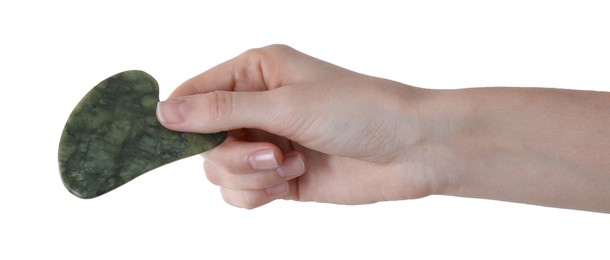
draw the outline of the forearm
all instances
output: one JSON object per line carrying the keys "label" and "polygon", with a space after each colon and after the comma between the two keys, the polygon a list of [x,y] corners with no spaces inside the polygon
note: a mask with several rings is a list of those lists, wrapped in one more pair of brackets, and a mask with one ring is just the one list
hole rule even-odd
{"label": "forearm", "polygon": [[445,111],[449,117],[453,112],[460,120],[455,121],[457,125],[450,129],[445,148],[439,151],[448,160],[441,171],[446,175],[446,194],[459,196],[485,198],[557,207],[610,212],[610,93],[549,89],[513,88],[483,88],[446,91],[440,96],[446,100]]}

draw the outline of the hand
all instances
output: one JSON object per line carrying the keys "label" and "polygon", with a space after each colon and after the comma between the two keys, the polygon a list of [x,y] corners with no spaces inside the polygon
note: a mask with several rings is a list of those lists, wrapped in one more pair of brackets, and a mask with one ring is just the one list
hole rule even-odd
{"label": "hand", "polygon": [[206,133],[229,130],[229,138],[217,147],[203,154],[205,172],[209,180],[220,187],[224,200],[233,206],[254,208],[279,198],[345,204],[360,204],[380,201],[418,198],[431,194],[440,184],[432,175],[425,161],[422,142],[424,130],[419,122],[422,101],[427,95],[428,91],[386,80],[362,75],[313,58],[286,46],[274,45],[249,51],[185,82],[174,91],[168,100],[159,104],[158,118],[167,128],[179,131]]}
{"label": "hand", "polygon": [[254,208],[279,198],[344,204],[360,204],[388,200],[412,199],[437,194],[493,199],[575,209],[609,212],[610,154],[606,128],[610,128],[610,94],[587,91],[523,88],[483,88],[452,90],[425,90],[382,79],[361,75],[308,56],[285,46],[275,45],[249,51],[185,82],[174,91],[169,100],[159,103],[157,114],[161,123],[168,128],[179,131],[206,133],[229,131],[229,138],[217,147],[205,153],[205,171],[209,180],[220,186],[223,197],[228,203],[239,207]]}

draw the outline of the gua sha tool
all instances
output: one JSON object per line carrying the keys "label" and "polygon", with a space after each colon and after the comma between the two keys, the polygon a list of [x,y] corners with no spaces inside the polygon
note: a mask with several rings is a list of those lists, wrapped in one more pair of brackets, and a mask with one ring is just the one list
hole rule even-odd
{"label": "gua sha tool", "polygon": [[157,167],[209,150],[223,141],[226,136],[225,132],[210,134],[198,134],[177,132],[166,129],[158,121],[156,115],[156,107],[159,100],[159,86],[155,79],[144,71],[124,71],[103,81],[93,88],[76,106],[68,119],[62,134],[58,154],[60,174],[65,187],[73,194],[81,198],[93,198],[108,192]]}

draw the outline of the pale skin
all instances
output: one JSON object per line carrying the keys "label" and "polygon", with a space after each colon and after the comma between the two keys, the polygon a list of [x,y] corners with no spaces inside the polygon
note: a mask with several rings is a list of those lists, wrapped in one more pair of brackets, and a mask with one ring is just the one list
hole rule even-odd
{"label": "pale skin", "polygon": [[314,58],[281,44],[248,51],[189,80],[178,87],[167,100],[159,103],[157,114],[160,121],[167,128],[179,131],[206,133],[229,131],[229,138],[217,147],[203,154],[206,177],[221,188],[222,196],[227,203],[238,207],[255,208],[277,199],[345,204],[362,204],[393,200],[415,199],[435,194],[491,199],[555,207],[610,213],[610,93],[600,92],[534,88],[481,88],[450,90],[430,90],[353,72]]}

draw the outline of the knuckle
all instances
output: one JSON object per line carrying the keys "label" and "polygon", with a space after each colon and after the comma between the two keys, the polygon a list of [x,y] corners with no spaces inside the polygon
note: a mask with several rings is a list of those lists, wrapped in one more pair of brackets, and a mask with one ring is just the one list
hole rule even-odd
{"label": "knuckle", "polygon": [[233,109],[232,94],[227,91],[216,91],[210,93],[210,98],[208,104],[208,108],[207,110],[211,119],[218,121],[230,118]]}
{"label": "knuckle", "polygon": [[295,50],[291,47],[287,45],[283,44],[273,44],[266,47],[264,48],[272,52],[277,53],[286,53],[294,51]]}
{"label": "knuckle", "polygon": [[269,181],[266,177],[264,173],[257,172],[255,173],[243,174],[240,176],[243,180],[242,188],[246,189],[253,190],[263,189],[269,186]]}
{"label": "knuckle", "polygon": [[240,201],[240,207],[247,209],[253,209],[261,205],[260,199],[259,197],[254,195],[255,191],[245,191],[241,200]]}
{"label": "knuckle", "polygon": [[220,176],[219,177],[218,171],[214,165],[206,161],[205,163],[204,161],[204,172],[208,181],[218,186],[222,186],[222,182]]}
{"label": "knuckle", "polygon": [[261,204],[258,199],[255,198],[258,196],[254,196],[253,192],[245,190],[239,190],[221,189],[222,199],[228,204],[240,208],[249,209],[253,209],[260,206]]}
{"label": "knuckle", "polygon": [[281,44],[273,44],[265,47],[262,49],[266,49],[273,52],[282,53],[288,52],[293,50],[294,49],[288,46],[289,45]]}
{"label": "knuckle", "polygon": [[263,190],[271,186],[277,185],[280,182],[284,180],[276,174],[275,170],[270,172],[258,172],[250,174],[250,178],[248,179],[249,189],[254,189]]}
{"label": "knuckle", "polygon": [[284,67],[287,63],[291,63],[294,59],[293,54],[297,51],[286,45],[279,44],[275,44],[264,47],[252,49],[245,51],[240,57],[241,63],[248,65],[234,71],[234,78],[240,79],[244,82],[264,82],[263,86],[259,85],[250,87],[270,89],[281,86],[286,77],[281,72]]}
{"label": "knuckle", "polygon": [[263,47],[250,49],[244,52],[242,55],[245,59],[258,61],[263,60],[272,56],[282,56],[295,50],[287,45],[281,44],[273,44]]}

